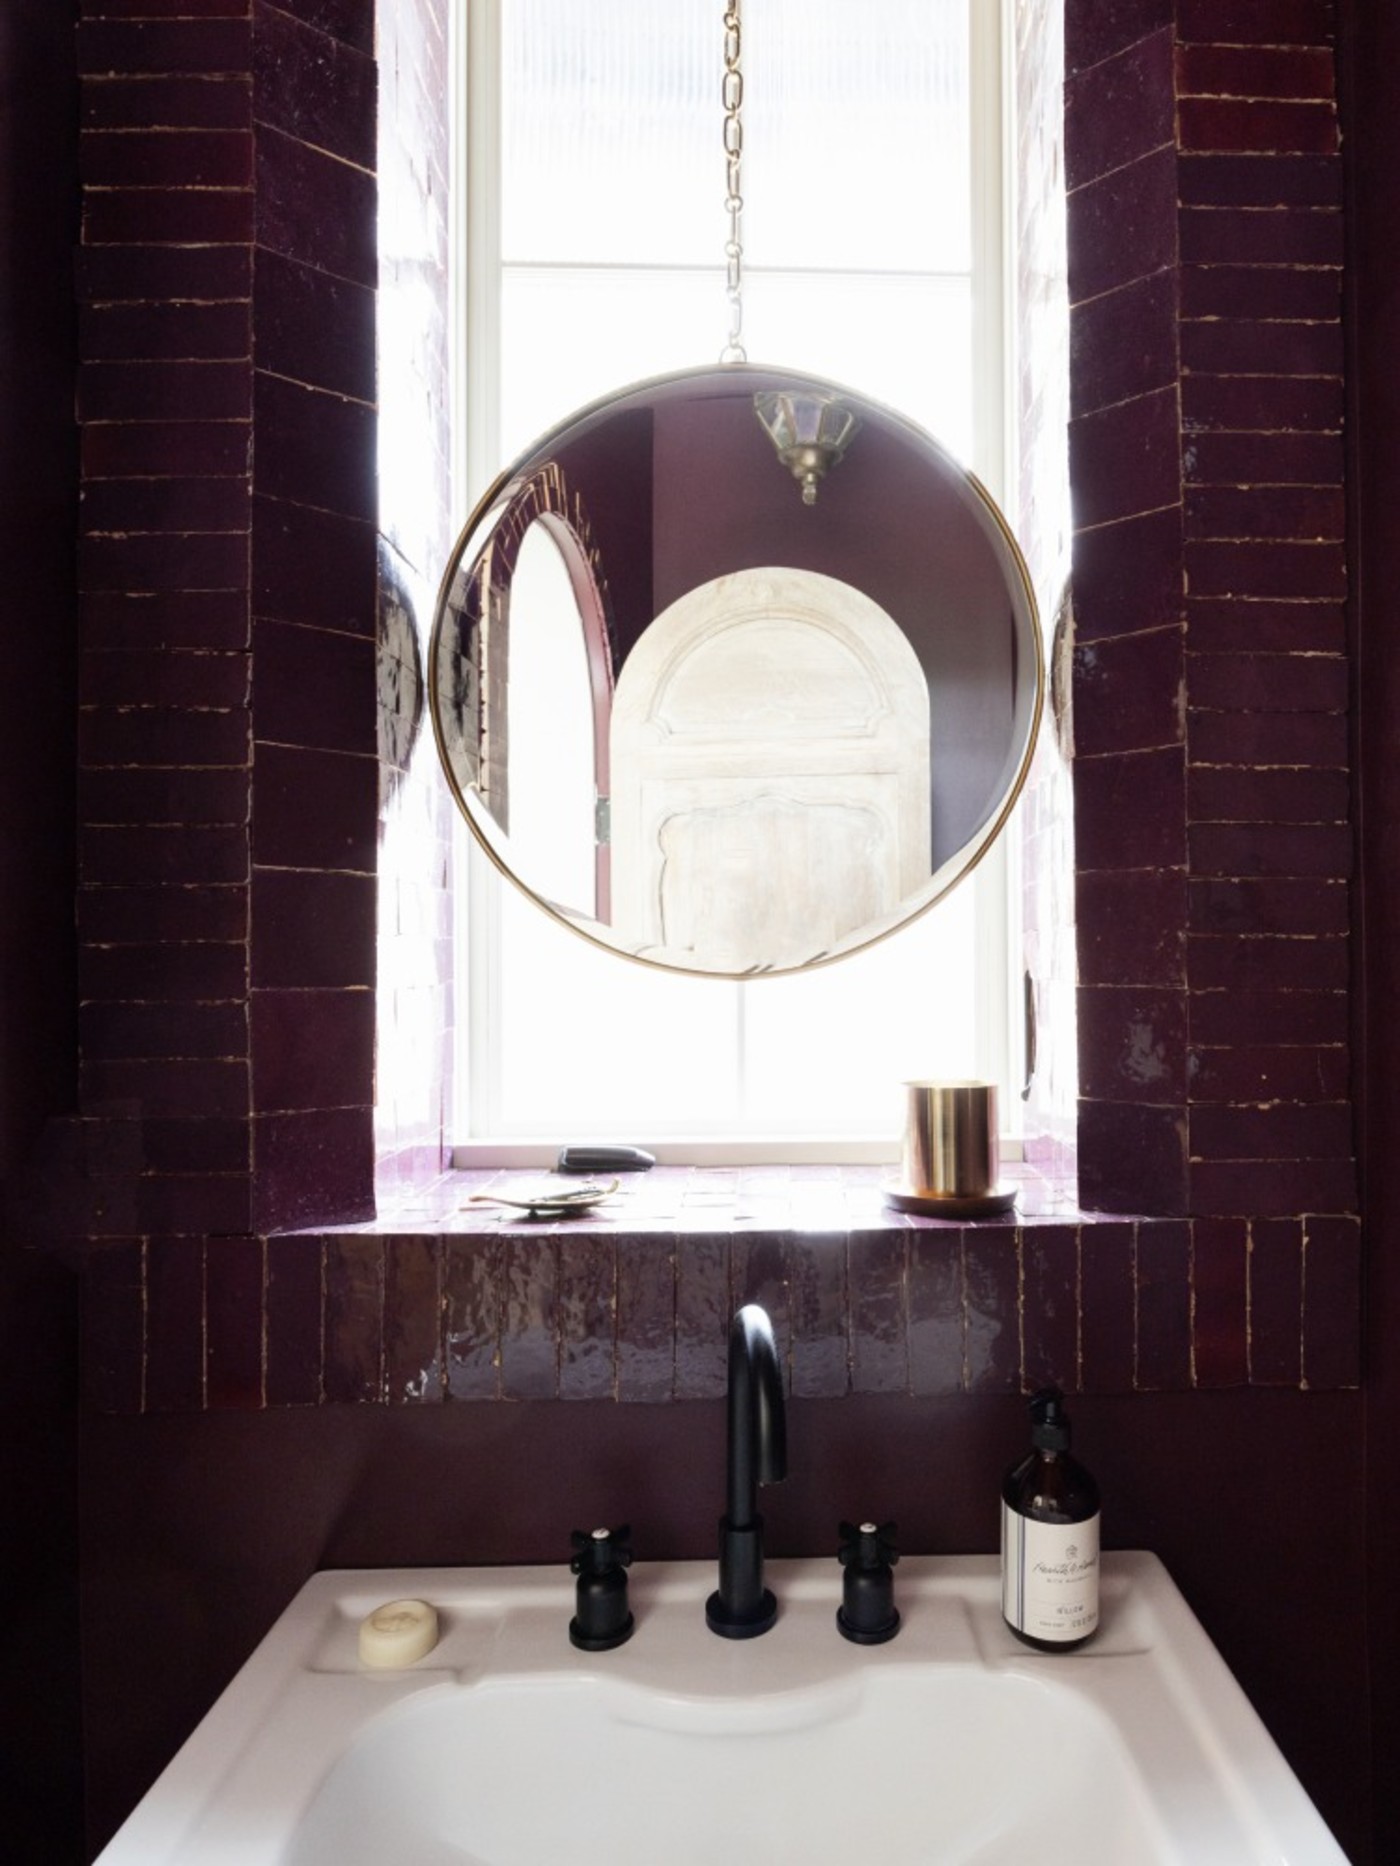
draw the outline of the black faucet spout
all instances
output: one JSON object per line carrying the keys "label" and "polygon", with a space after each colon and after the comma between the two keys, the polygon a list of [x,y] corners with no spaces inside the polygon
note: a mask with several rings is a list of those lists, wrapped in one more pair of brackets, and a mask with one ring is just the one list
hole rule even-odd
{"label": "black faucet spout", "polygon": [[757,1509],[757,1487],[781,1480],[786,1474],[786,1430],[782,1372],[768,1315],[760,1306],[751,1304],[740,1309],[731,1322],[728,1349],[727,1450],[727,1509],[720,1523],[719,1587],[707,1602],[706,1619],[711,1630],[726,1638],[751,1638],[768,1631],[776,1619],[777,1601],[763,1580],[763,1523]]}

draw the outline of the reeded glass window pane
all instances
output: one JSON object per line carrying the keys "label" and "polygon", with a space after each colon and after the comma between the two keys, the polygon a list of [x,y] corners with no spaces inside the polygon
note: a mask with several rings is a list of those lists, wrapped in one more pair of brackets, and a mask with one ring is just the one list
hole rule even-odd
{"label": "reeded glass window pane", "polygon": [[663,975],[593,947],[548,919],[507,886],[502,892],[502,943],[510,959],[501,969],[493,1032],[500,1058],[497,1132],[516,1135],[580,1133],[623,1140],[748,1133],[890,1139],[900,1131],[900,1082],[914,1076],[974,1077],[981,1070],[969,954],[975,950],[975,893],[966,886],[909,929],[833,966],[752,986]]}
{"label": "reeded glass window pane", "polygon": [[743,9],[745,249],[755,265],[964,270],[970,265],[968,70],[968,0],[753,0]]}
{"label": "reeded glass window pane", "polygon": [[645,377],[716,362],[727,325],[722,283],[701,273],[557,268],[507,269],[502,281],[501,440],[503,461],[517,457],[537,438],[582,406]]}
{"label": "reeded glass window pane", "polygon": [[[970,262],[967,0],[750,0],[743,13],[743,180],[746,252],[755,265],[965,269]],[[503,0],[503,258],[531,261],[723,266],[726,178],[722,136],[723,10],[717,0]]]}
{"label": "reeded glass window pane", "polygon": [[749,990],[745,1011],[745,1118],[759,1132],[891,1137],[899,1132],[901,1082],[924,1076],[969,1077],[978,1074],[977,1019],[969,956],[976,951],[975,891],[967,884],[918,922],[877,945],[815,972],[775,978]]}
{"label": "reeded glass window pane", "polygon": [[722,264],[724,171],[721,131],[722,9],[712,0],[502,0],[502,256],[508,262],[523,259],[555,263]]}
{"label": "reeded glass window pane", "polygon": [[972,461],[971,285],[967,277],[933,278],[751,271],[746,278],[744,327],[749,360],[807,371],[890,406],[922,425],[967,465]]}
{"label": "reeded glass window pane", "polygon": [[[644,377],[715,361],[725,316],[722,294],[713,280],[696,273],[535,268],[508,270],[503,279],[502,309],[505,334],[500,382],[502,455],[512,459],[573,410]],[[927,428],[949,450],[970,464],[972,441],[971,296],[969,280],[750,272],[747,279],[745,329],[750,360],[809,371],[895,408]]]}
{"label": "reeded glass window pane", "polygon": [[640,1134],[733,1131],[737,1106],[734,1007],[736,987],[725,981],[677,978],[618,958],[554,923],[508,885],[501,891],[501,943],[509,962],[500,968],[493,1033],[500,1059],[498,1129],[505,1134],[556,1134],[561,1141],[583,1134],[635,1139]]}

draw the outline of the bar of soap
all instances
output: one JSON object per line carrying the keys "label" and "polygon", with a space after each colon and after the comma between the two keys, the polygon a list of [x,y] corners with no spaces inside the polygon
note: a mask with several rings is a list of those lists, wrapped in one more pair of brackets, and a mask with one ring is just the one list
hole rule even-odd
{"label": "bar of soap", "polygon": [[439,1634],[437,1613],[429,1603],[414,1599],[394,1600],[379,1606],[361,1622],[359,1633],[359,1658],[368,1667],[389,1669],[410,1666],[434,1648]]}

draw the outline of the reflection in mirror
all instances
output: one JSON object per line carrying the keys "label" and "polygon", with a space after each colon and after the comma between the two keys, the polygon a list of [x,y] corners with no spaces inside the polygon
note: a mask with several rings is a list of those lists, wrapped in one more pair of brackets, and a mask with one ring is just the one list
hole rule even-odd
{"label": "reflection in mirror", "polygon": [[617,681],[612,722],[613,926],[628,929],[642,957],[738,973],[800,966],[836,949],[846,936],[890,914],[927,879],[930,860],[929,702],[922,667],[899,626],[869,598],[836,579],[798,570],[765,567],[719,578],[679,597],[643,633]]}
{"label": "reflection in mirror", "polygon": [[595,863],[595,796],[605,792],[595,754],[593,707],[585,635],[564,559],[550,532],[538,520],[525,532],[510,584],[512,651],[520,668],[529,670],[529,677],[510,680],[505,703],[506,789],[511,855],[542,896],[592,918],[598,914],[598,879]]}
{"label": "reflection in mirror", "polygon": [[[862,397],[777,370],[728,365],[645,382],[568,420],[501,476],[464,529],[444,578],[433,635],[429,686],[440,753],[459,805],[495,863],[553,912],[601,944],[673,968],[730,975],[793,970],[857,949],[930,906],[977,862],[1003,823],[1028,768],[1041,702],[1043,657],[1025,568],[1002,519],[978,484],[917,427]],[[757,416],[758,400],[784,388],[836,396],[852,417],[848,450],[808,505]]]}

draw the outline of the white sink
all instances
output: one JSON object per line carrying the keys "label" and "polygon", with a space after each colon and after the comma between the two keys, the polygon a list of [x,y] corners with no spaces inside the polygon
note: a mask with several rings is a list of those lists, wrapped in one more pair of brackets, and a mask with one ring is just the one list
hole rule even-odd
{"label": "white sink", "polygon": [[[836,1633],[841,1573],[834,1560],[768,1563],[780,1617],[769,1635],[736,1643],[713,1636],[703,1622],[713,1563],[637,1564],[629,1580],[637,1631],[624,1647],[588,1656],[568,1643],[574,1586],[566,1567],[322,1573],[312,1578],[100,1858],[101,1866],[710,1866],[716,1859],[819,1863],[868,1858],[890,1866],[1202,1866],[1346,1866],[1343,1855],[1157,1558],[1141,1552],[1105,1556],[1101,1632],[1081,1652],[1044,1656],[1018,1645],[1001,1623],[995,1558],[905,1558],[895,1571],[902,1630],[885,1646],[854,1646]],[[358,1661],[358,1624],[379,1605],[403,1597],[431,1601],[443,1627],[438,1647],[406,1672],[365,1670]]]}

